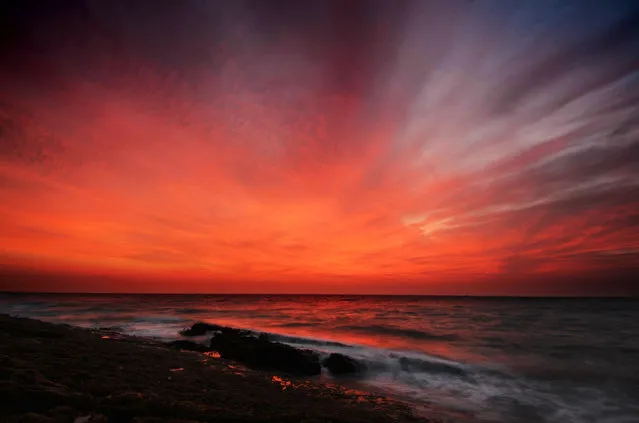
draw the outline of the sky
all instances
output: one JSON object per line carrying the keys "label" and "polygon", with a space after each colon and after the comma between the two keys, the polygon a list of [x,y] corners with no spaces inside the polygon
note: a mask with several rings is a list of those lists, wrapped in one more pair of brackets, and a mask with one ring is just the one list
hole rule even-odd
{"label": "sky", "polygon": [[1,3],[0,89],[0,290],[116,292],[222,292],[525,295],[625,295],[638,293],[639,270],[639,3],[635,1],[548,0],[352,1],[9,1]]}

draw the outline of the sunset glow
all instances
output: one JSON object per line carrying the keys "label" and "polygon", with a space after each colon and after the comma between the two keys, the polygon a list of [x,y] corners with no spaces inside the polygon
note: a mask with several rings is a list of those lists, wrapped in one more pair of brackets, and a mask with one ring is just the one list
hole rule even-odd
{"label": "sunset glow", "polygon": [[567,2],[561,11],[540,8],[536,2],[453,1],[412,3],[370,2],[337,7],[331,3],[227,2],[128,3],[128,8],[104,2],[69,3],[65,10],[11,10],[11,38],[2,45],[4,59],[0,69],[0,265],[4,274],[0,288],[9,290],[185,292],[290,292],[438,294],[623,293],[635,289],[630,282],[639,269],[639,60],[639,14],[636,3]]}

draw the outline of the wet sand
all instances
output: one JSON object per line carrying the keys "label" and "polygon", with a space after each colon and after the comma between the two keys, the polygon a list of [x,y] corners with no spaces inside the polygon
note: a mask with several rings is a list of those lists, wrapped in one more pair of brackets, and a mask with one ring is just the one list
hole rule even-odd
{"label": "wet sand", "polygon": [[8,423],[26,422],[51,423],[129,422],[142,423],[202,422],[344,423],[349,422],[374,423],[426,423],[439,421],[415,416],[406,405],[378,396],[318,382],[251,370],[212,354],[174,350],[154,340],[121,335],[107,330],[92,330],[48,323],[35,320],[0,315],[0,421]]}

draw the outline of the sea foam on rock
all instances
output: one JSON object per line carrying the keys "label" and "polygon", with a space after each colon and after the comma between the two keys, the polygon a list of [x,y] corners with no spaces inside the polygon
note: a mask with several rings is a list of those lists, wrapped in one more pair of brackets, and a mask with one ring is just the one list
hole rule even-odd
{"label": "sea foam on rock", "polygon": [[201,322],[197,322],[190,327],[179,332],[183,336],[192,337],[205,335],[207,333],[224,329],[224,327],[218,325]]}

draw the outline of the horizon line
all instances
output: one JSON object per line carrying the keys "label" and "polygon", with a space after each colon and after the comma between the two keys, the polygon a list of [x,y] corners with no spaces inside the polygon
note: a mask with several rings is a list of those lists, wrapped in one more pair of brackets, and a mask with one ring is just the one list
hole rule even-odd
{"label": "horizon line", "polygon": [[334,293],[230,293],[196,292],[187,293],[171,292],[85,292],[27,291],[6,291],[0,290],[0,295],[4,294],[9,295],[141,295],[190,296],[196,295],[215,296],[309,296],[376,297],[420,297],[443,298],[484,298],[535,299],[639,299],[639,295],[634,294],[632,295],[509,295],[505,294],[501,295],[497,294],[484,295],[478,294],[392,294],[368,293],[364,294]]}

